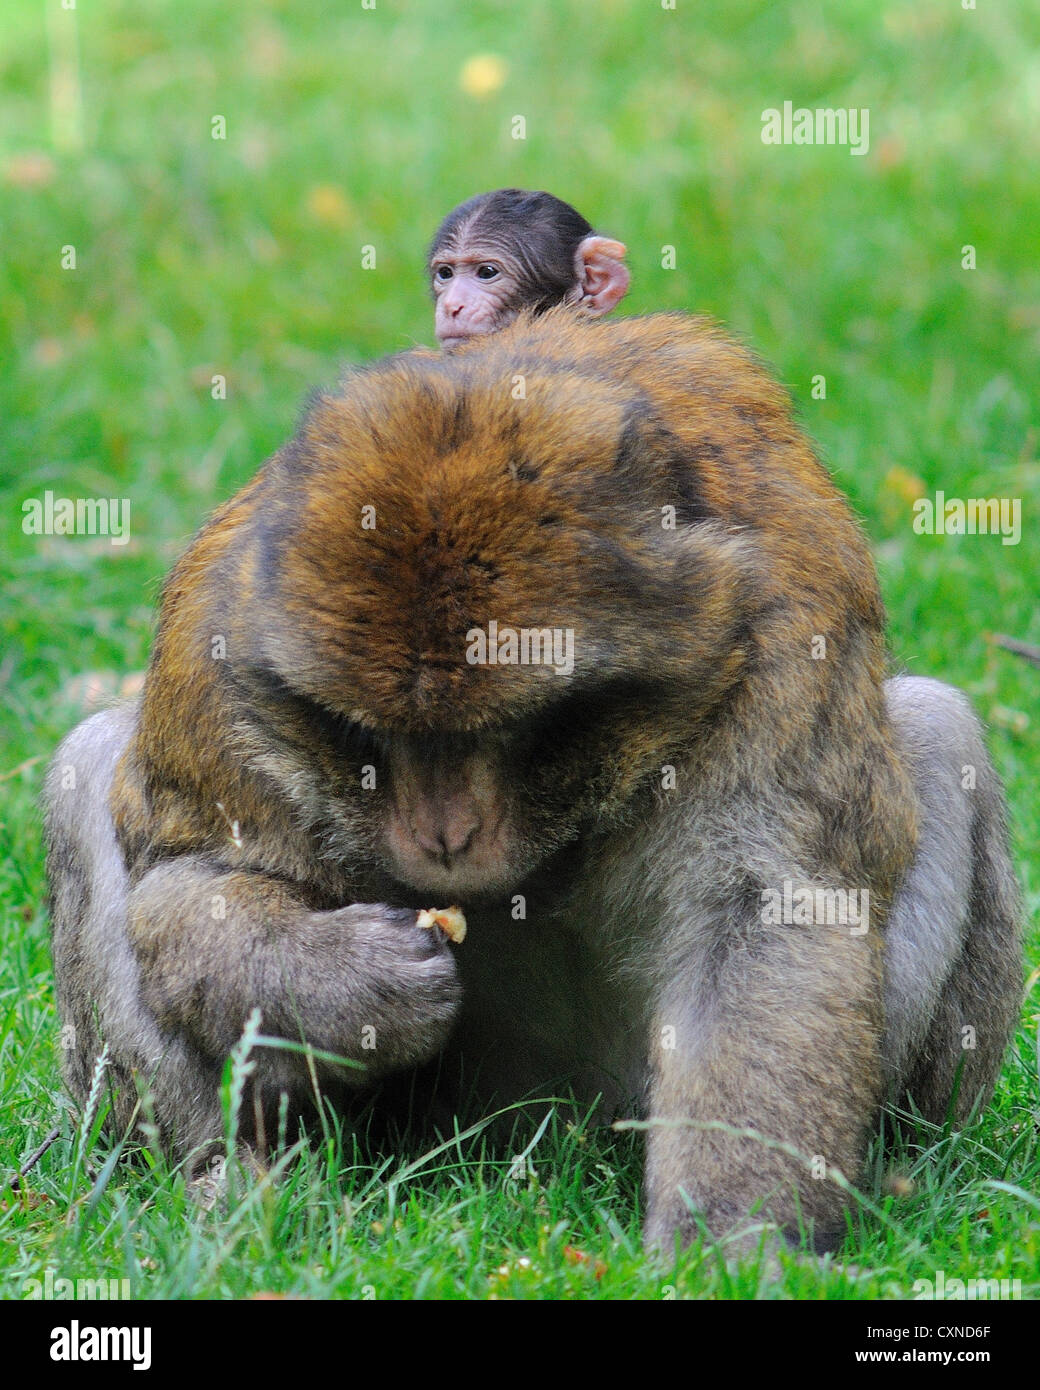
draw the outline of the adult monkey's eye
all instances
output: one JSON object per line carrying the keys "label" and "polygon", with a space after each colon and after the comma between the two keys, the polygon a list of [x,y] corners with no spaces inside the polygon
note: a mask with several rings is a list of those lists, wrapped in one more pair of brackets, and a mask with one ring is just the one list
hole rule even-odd
{"label": "adult monkey's eye", "polygon": [[453,274],[452,268],[447,265],[440,265],[435,272],[436,278],[443,281],[452,278]]}
{"label": "adult monkey's eye", "polygon": [[489,263],[484,263],[477,267],[477,277],[483,280],[488,280],[494,278],[499,274],[499,270],[496,265]]}

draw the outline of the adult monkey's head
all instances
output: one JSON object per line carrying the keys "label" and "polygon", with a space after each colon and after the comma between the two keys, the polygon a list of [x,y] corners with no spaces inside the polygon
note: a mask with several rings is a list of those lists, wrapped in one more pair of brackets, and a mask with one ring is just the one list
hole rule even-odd
{"label": "adult monkey's head", "polygon": [[626,247],[618,241],[596,234],[590,224],[570,205],[548,193],[505,189],[478,195],[459,205],[444,219],[430,247],[428,265],[435,302],[435,330],[442,347],[501,328],[525,309],[538,313],[559,303],[573,303],[592,317],[608,313],[627,292],[630,276],[624,261]]}

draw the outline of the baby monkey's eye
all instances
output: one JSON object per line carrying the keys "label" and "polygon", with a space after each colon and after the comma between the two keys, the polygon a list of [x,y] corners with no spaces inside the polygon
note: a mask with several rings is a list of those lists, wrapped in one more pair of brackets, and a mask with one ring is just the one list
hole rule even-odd
{"label": "baby monkey's eye", "polygon": [[484,263],[477,267],[477,277],[483,280],[489,280],[496,277],[499,273],[499,269],[496,265],[489,263]]}
{"label": "baby monkey's eye", "polygon": [[452,278],[453,274],[452,267],[445,265],[440,265],[435,272],[436,278],[440,280],[446,280]]}

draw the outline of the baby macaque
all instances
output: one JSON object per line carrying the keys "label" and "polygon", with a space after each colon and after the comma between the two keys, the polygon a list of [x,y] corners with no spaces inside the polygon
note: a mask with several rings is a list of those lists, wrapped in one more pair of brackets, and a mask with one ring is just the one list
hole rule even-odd
{"label": "baby macaque", "polygon": [[435,334],[443,347],[500,329],[526,309],[539,313],[559,303],[575,304],[586,315],[599,316],[611,311],[629,289],[630,275],[624,261],[627,249],[622,243],[598,234],[574,208],[549,193],[504,189],[476,196],[460,204],[443,220],[430,248],[428,264],[435,304]]}

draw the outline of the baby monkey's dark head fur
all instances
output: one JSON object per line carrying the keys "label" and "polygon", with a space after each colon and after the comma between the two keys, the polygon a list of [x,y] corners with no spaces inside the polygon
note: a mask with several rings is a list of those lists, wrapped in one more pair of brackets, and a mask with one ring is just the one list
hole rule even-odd
{"label": "baby monkey's dark head fur", "polygon": [[434,324],[442,346],[502,328],[524,309],[539,313],[559,303],[574,303],[593,317],[610,311],[627,290],[630,277],[623,260],[627,250],[621,243],[596,234],[588,221],[570,205],[548,193],[503,189],[473,197],[458,206],[444,219],[429,249],[428,266],[436,307]]}

